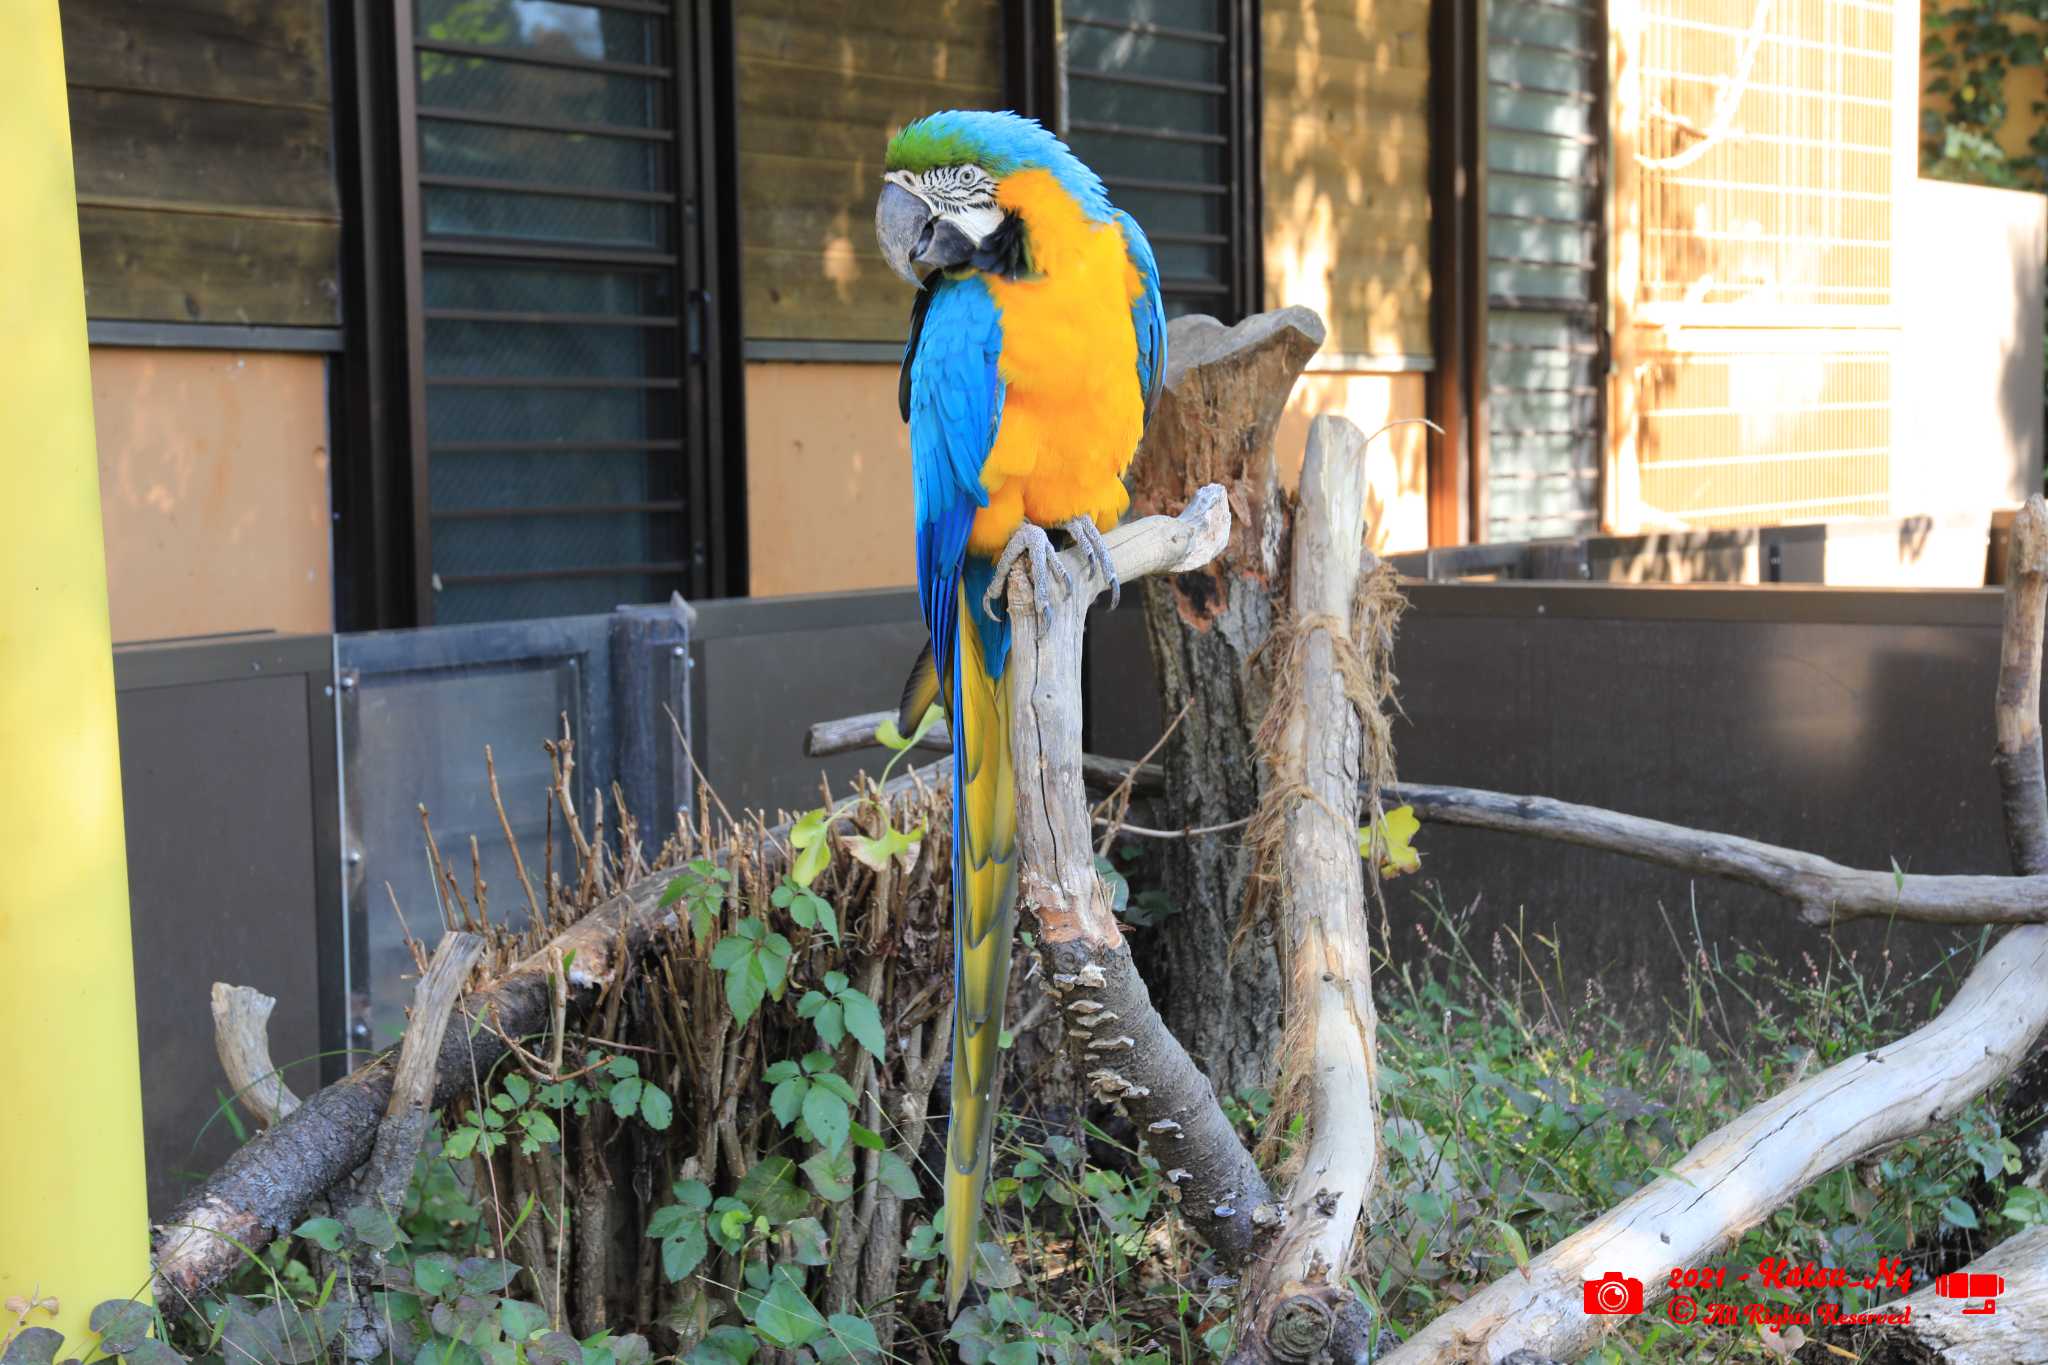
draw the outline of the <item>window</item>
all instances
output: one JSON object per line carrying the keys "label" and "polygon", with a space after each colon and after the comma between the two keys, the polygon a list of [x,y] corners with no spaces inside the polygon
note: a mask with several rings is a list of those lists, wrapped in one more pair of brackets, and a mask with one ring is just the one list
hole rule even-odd
{"label": "window", "polygon": [[704,307],[707,239],[694,178],[701,163],[693,6],[648,0],[398,0],[399,142],[409,354],[414,536],[423,624],[596,613],[619,604],[722,591],[723,518],[712,441],[711,321]]}
{"label": "window", "polygon": [[1065,0],[1060,15],[1065,81],[1061,125],[1072,149],[1104,178],[1116,203],[1141,223],[1157,255],[1168,316],[1199,311],[1233,322],[1256,306],[1260,242],[1255,172],[1257,150],[1256,7],[1245,0]]}

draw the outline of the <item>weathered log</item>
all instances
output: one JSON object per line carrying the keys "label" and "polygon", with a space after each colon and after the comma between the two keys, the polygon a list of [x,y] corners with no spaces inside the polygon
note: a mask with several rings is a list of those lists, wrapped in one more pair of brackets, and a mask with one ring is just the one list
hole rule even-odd
{"label": "weathered log", "polygon": [[266,1025],[277,1000],[250,987],[215,983],[211,992],[211,1008],[214,1021],[216,1050],[236,1101],[266,1128],[273,1126],[299,1106],[300,1100],[285,1084],[270,1056]]}
{"label": "weathered log", "polygon": [[[2000,786],[2003,823],[2012,870],[2022,876],[2048,873],[2048,790],[2044,790],[2042,737],[2040,729],[2040,677],[2044,607],[2048,605],[2048,505],[2037,493],[2015,515],[2008,549],[2001,656],[1994,710],[1996,738],[1992,764]],[[2029,1174],[2048,1160],[2048,1050],[2037,1050],[2018,1071],[2001,1108],[2001,1125],[2021,1149]]]}
{"label": "weathered log", "polygon": [[[155,1290],[160,1304],[175,1305],[198,1299],[247,1262],[242,1247],[259,1250],[297,1224],[311,1204],[368,1160],[392,1091],[397,1052],[391,1049],[307,1099],[291,1115],[241,1148],[155,1229]],[[627,886],[514,967],[466,994],[459,1008],[465,1018],[481,1019],[482,1027],[448,1030],[437,1051],[433,1105],[443,1105],[470,1091],[508,1054],[507,1040],[541,1033],[550,1018],[552,965],[557,956],[570,960],[569,987],[580,1006],[646,949],[677,912],[659,904],[672,876],[663,872]],[[897,776],[884,789],[885,800],[951,784],[951,764],[943,763]],[[788,858],[787,824],[770,830],[769,861]]]}
{"label": "weathered log", "polygon": [[1267,802],[1254,824],[1253,843],[1277,888],[1287,1022],[1278,1093],[1282,1106],[1305,1108],[1308,1124],[1301,1167],[1293,1180],[1275,1238],[1247,1271],[1239,1314],[1249,1326],[1239,1360],[1291,1362],[1371,1358],[1372,1340],[1332,1340],[1355,1300],[1348,1285],[1364,1211],[1372,1196],[1379,1164],[1376,1035],[1363,864],[1357,849],[1365,739],[1354,691],[1359,668],[1350,629],[1365,532],[1365,435],[1342,417],[1323,417],[1310,426],[1292,537],[1291,618],[1283,628],[1292,647],[1278,659],[1271,708],[1258,736],[1267,768]]}
{"label": "weathered log", "polygon": [[[882,747],[874,732],[880,724],[897,720],[895,711],[880,711],[814,723],[806,733],[805,756],[822,757]],[[1134,794],[1154,794],[1164,790],[1164,770],[1154,764],[1140,764],[1084,753],[1081,759],[1083,781],[1097,790],[1113,789],[1129,777]],[[950,754],[951,740],[949,725],[941,719],[918,742],[916,748]]]}
{"label": "weathered log", "polygon": [[[1082,716],[1080,660],[1085,607],[1107,584],[1078,548],[1061,557],[1078,590],[1070,594],[1053,582],[1050,601],[1035,601],[1028,574],[1014,573],[1008,588],[1013,640],[1006,670],[1012,696],[1012,754],[1016,776],[1020,906],[1035,923],[1037,947],[1052,997],[1063,1014],[1068,1052],[1096,1095],[1119,1104],[1164,1165],[1181,1214],[1228,1265],[1243,1262],[1265,1222],[1278,1214],[1254,1160],[1239,1141],[1211,1086],[1155,1009],[1095,871],[1090,813],[1080,778]],[[1120,527],[1104,538],[1118,574],[1127,583],[1153,573],[1193,571],[1220,550],[1232,525],[1222,488],[1201,489],[1179,518],[1151,517]]]}
{"label": "weathered log", "polygon": [[2032,924],[2048,921],[2048,876],[1936,875],[1852,869],[1810,853],[1556,800],[1447,786],[1401,783],[1386,789],[1389,801],[1412,806],[1419,820],[1503,831],[1619,853],[1657,864],[1757,886],[1792,901],[1805,921],[1819,926],[1860,918],[1890,918],[1940,924]]}
{"label": "weathered log", "polygon": [[[1321,319],[1303,307],[1259,314],[1227,329],[1208,316],[1182,317],[1169,325],[1169,363],[1159,404],[1130,472],[1134,516],[1180,508],[1205,484],[1222,484],[1233,516],[1226,553],[1200,570],[1149,580],[1143,585],[1148,634],[1165,716],[1188,712],[1165,752],[1166,796],[1179,824],[1204,829],[1251,817],[1261,797],[1253,735],[1264,706],[1251,662],[1271,633],[1284,564],[1287,513],[1273,452],[1274,434],[1294,384],[1326,334]],[[1149,946],[1147,966],[1170,1026],[1225,1093],[1265,1083],[1280,1037],[1281,973],[1265,926],[1238,942],[1248,886],[1249,857],[1240,840],[1183,840],[1165,849],[1164,890],[1179,909],[1170,932]]]}
{"label": "weathered log", "polygon": [[1964,1268],[1962,1273],[2000,1275],[2005,1289],[1996,1297],[1996,1313],[1964,1312],[1965,1302],[1940,1296],[1932,1282],[1911,1295],[1871,1310],[1874,1316],[1906,1314],[1907,1320],[1878,1331],[1879,1351],[1864,1358],[1876,1365],[2048,1365],[2048,1229],[2037,1225],[1997,1245]]}

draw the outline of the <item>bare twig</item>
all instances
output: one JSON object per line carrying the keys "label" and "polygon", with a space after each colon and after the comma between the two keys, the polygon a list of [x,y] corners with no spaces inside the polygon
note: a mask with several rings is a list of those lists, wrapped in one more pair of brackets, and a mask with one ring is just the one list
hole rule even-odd
{"label": "bare twig", "polygon": [[300,1101],[286,1085],[270,1057],[266,1026],[276,1000],[250,987],[215,983],[212,988],[211,1003],[217,1052],[235,1099],[266,1128],[274,1125],[299,1106]]}

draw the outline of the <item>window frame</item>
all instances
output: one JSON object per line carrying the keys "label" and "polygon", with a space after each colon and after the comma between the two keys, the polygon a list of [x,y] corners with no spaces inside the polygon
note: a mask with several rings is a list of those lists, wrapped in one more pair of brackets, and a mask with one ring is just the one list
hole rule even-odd
{"label": "window frame", "polygon": [[[1225,51],[1225,121],[1228,139],[1225,157],[1224,293],[1214,315],[1229,325],[1263,308],[1262,152],[1260,10],[1258,0],[1220,0]],[[1065,137],[1069,126],[1066,28],[1061,0],[1014,0],[1005,6],[1005,93],[1015,111],[1035,118]]]}
{"label": "window frame", "polygon": [[[412,30],[415,0],[343,0],[330,9],[330,40],[335,57],[337,151],[343,185],[344,259],[342,348],[329,382],[334,461],[336,624],[345,631],[434,625],[431,504],[428,498],[420,202]],[[737,197],[733,193],[731,15],[717,0],[573,0],[590,7],[652,14],[668,23],[671,175],[675,191],[670,220],[679,337],[677,394],[686,564],[675,586],[692,600],[744,594],[748,583],[742,375],[737,349],[738,309],[737,268]]]}

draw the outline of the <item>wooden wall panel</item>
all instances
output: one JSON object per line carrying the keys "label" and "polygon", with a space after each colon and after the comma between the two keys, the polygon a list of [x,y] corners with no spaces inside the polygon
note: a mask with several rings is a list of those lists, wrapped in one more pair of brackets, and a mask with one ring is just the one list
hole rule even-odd
{"label": "wooden wall panel", "polygon": [[871,220],[887,138],[911,118],[948,107],[997,107],[1001,97],[1001,8],[997,0],[943,0],[914,6],[849,0],[738,0],[736,29],[744,328],[746,337],[782,340],[902,340],[911,301],[909,289],[886,268],[875,246]]}
{"label": "wooden wall panel", "polygon": [[1321,311],[1330,329],[1324,353],[1334,357],[1429,355],[1428,0],[1266,0],[1262,7],[1262,132],[1266,307],[1301,303]]}
{"label": "wooden wall panel", "polygon": [[318,326],[337,325],[340,218],[333,158],[325,0],[65,0],[61,3],[89,317],[99,319]]}

